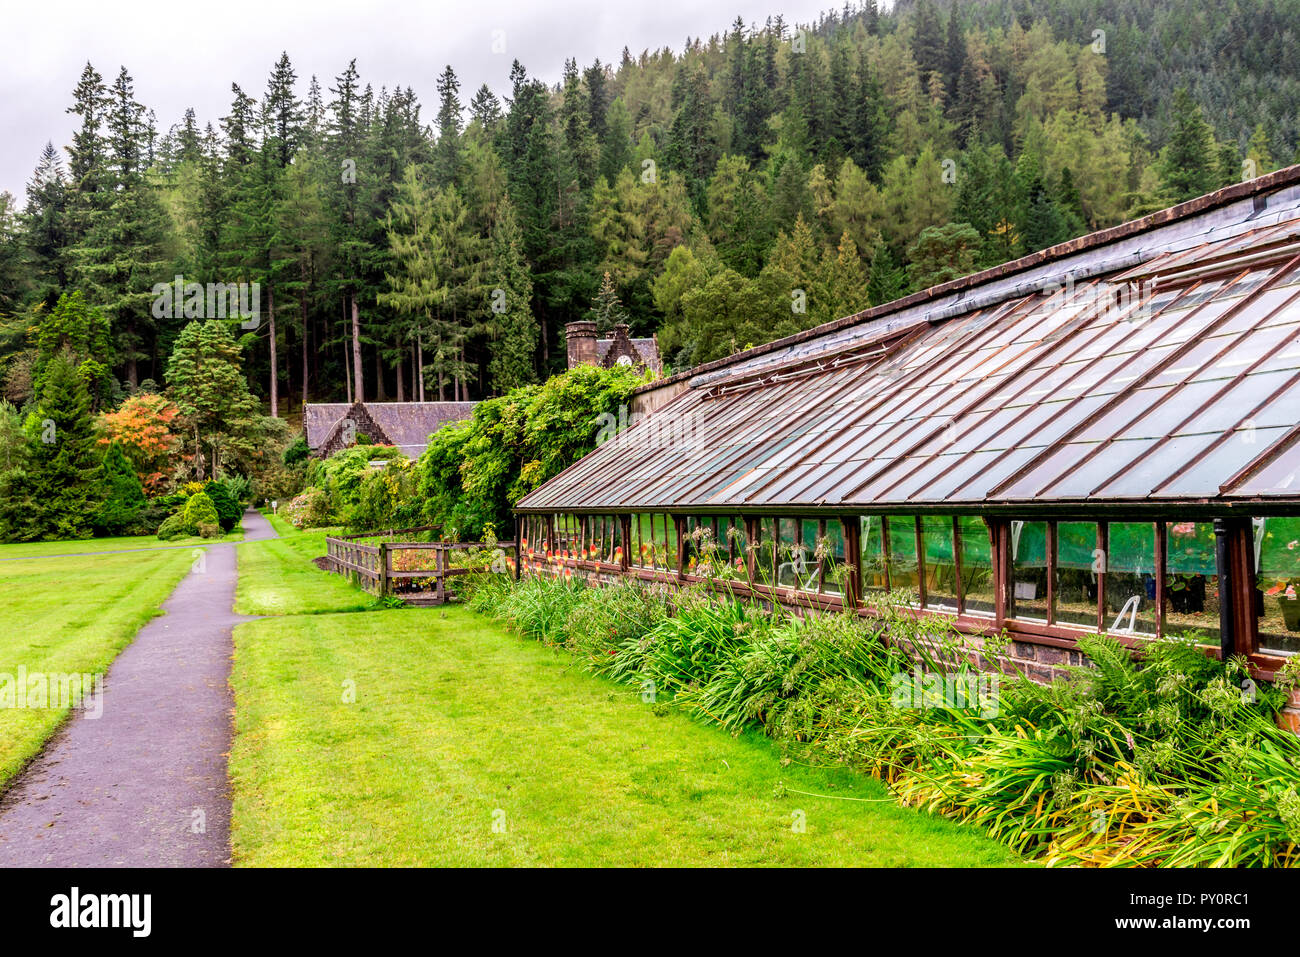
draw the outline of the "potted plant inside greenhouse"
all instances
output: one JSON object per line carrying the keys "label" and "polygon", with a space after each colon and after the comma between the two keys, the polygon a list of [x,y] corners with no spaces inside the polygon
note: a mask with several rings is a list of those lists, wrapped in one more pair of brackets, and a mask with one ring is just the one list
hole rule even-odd
{"label": "potted plant inside greenhouse", "polygon": [[[1265,604],[1265,618],[1280,612],[1281,619],[1288,632],[1300,632],[1300,597],[1296,594],[1300,588],[1300,518],[1284,517],[1271,517],[1256,520],[1256,564],[1258,569],[1257,586],[1263,593]],[[1267,605],[1273,605],[1276,610],[1270,613]]]}

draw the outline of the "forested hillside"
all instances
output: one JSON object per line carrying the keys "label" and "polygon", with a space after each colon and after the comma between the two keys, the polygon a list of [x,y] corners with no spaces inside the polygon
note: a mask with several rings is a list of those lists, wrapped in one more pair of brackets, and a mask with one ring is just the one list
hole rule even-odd
{"label": "forested hillside", "polygon": [[[498,89],[461,90],[453,62],[438,76],[438,103],[420,104],[410,89],[373,89],[354,61],[333,77],[299,77],[287,53],[272,68],[264,91],[233,89],[225,117],[157,117],[135,97],[130,71],[99,63],[68,79],[78,130],[70,143],[45,149],[22,198],[0,195],[0,349],[6,398],[19,407],[33,399],[53,350],[75,343],[96,409],[113,409],[128,394],[162,389],[182,330],[202,309],[158,310],[155,283],[258,283],[259,322],[237,331],[252,395],[281,417],[307,400],[483,398],[544,377],[563,363],[563,323],[580,318],[630,322],[636,335],[658,334],[669,367],[679,370],[1293,162],[1300,114],[1300,0],[991,0],[954,4],[925,0],[882,11],[870,0],[826,13],[814,24],[725,22],[676,50],[624,51],[617,63],[565,63],[562,84],[546,86],[517,61]],[[431,40],[428,62],[410,68],[434,72],[446,57]],[[61,295],[77,290],[85,305],[55,309]]]}

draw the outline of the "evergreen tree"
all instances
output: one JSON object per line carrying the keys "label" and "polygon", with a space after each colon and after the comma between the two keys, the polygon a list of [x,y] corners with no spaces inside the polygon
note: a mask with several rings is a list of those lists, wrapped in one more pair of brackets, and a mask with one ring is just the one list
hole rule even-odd
{"label": "evergreen tree", "polygon": [[487,135],[494,135],[502,118],[500,102],[487,85],[482,84],[471,100],[470,108],[472,117]]}
{"label": "evergreen tree", "polygon": [[43,395],[47,379],[58,360],[72,365],[87,389],[93,411],[106,404],[112,384],[110,367],[112,354],[110,325],[102,310],[88,306],[81,292],[75,290],[61,296],[52,310],[36,317],[34,343],[36,350],[32,366],[33,387],[37,395]]}
{"label": "evergreen tree", "polygon": [[94,423],[90,413],[90,399],[85,384],[72,362],[62,354],[50,361],[36,411],[28,420],[25,463],[7,482],[0,508],[5,517],[7,537],[23,541],[87,538],[91,535],[92,521],[98,505],[96,487],[99,470]]}
{"label": "evergreen tree", "polygon": [[448,187],[458,182],[461,164],[461,106],[458,96],[459,82],[452,68],[449,64],[438,78],[436,85],[439,96],[439,108],[437,116],[437,137],[433,160],[433,183],[439,187]]}
{"label": "evergreen tree", "polygon": [[599,168],[600,177],[611,183],[616,180],[620,172],[633,161],[632,120],[623,97],[618,97],[611,103],[606,115],[606,127]]}
{"label": "evergreen tree", "polygon": [[81,242],[107,207],[110,197],[110,189],[107,180],[107,149],[103,129],[108,96],[102,77],[88,61],[74,91],[74,103],[67,111],[81,116],[81,123],[73,134],[69,154],[69,245],[75,245]]}
{"label": "evergreen tree", "polygon": [[1167,144],[1161,153],[1159,167],[1162,186],[1171,202],[1181,202],[1211,191],[1219,185],[1215,169],[1216,151],[1212,130],[1204,120],[1201,108],[1193,99],[1186,87],[1181,87],[1175,92],[1172,108],[1173,128]]}
{"label": "evergreen tree", "polygon": [[605,271],[600,288],[592,303],[587,317],[596,323],[598,332],[605,333],[613,329],[614,325],[626,324],[628,317],[619,298],[610,273]]}
{"label": "evergreen tree", "polygon": [[250,444],[258,441],[260,434],[256,400],[251,394],[242,372],[240,348],[225,323],[219,319],[187,324],[178,338],[167,368],[169,396],[175,401],[191,431],[194,469],[200,481],[208,473],[215,477],[219,475],[223,454],[236,455],[247,452]]}
{"label": "evergreen tree", "polygon": [[133,387],[140,382],[140,365],[147,361],[156,367],[157,327],[153,309],[155,284],[168,278],[165,245],[168,233],[168,219],[153,183],[147,178],[149,126],[144,120],[145,108],[135,100],[132,77],[122,68],[112,86],[105,115],[107,156],[103,176],[110,202],[89,223],[82,238],[72,252],[81,283],[105,311],[111,321],[118,359],[125,362],[125,378]]}
{"label": "evergreen tree", "polygon": [[896,300],[908,292],[908,284],[904,271],[898,266],[896,258],[888,245],[881,242],[873,255],[867,282],[867,296],[871,306],[877,306]]}
{"label": "evergreen tree", "polygon": [[980,248],[980,235],[970,224],[958,222],[925,229],[907,252],[909,262],[907,270],[912,288],[923,289],[938,285],[974,272]]}
{"label": "evergreen tree", "polygon": [[61,159],[51,143],[47,142],[32,178],[26,185],[27,202],[23,217],[27,267],[38,298],[49,304],[68,283],[67,249],[70,237],[67,183],[64,178]]}
{"label": "evergreen tree", "polygon": [[276,63],[268,80],[267,89],[262,105],[261,125],[263,132],[262,149],[272,152],[275,164],[280,169],[287,167],[295,155],[302,141],[304,121],[303,105],[295,92],[297,76],[285,51]]}
{"label": "evergreen tree", "polygon": [[212,503],[216,512],[221,529],[225,532],[230,532],[238,525],[243,511],[239,503],[231,494],[229,489],[224,483],[215,481],[208,481],[204,487],[203,491]]}
{"label": "evergreen tree", "polygon": [[504,394],[512,389],[536,381],[537,324],[531,312],[532,285],[527,266],[522,254],[522,237],[512,205],[506,200],[501,209],[491,234],[491,260],[485,283],[490,287],[492,320],[492,343],[489,376],[495,394]]}
{"label": "evergreen tree", "polygon": [[110,443],[102,463],[98,485],[103,497],[95,514],[93,524],[96,534],[108,536],[129,534],[136,529],[146,504],[143,487],[133,466],[124,453],[120,444],[114,441]]}
{"label": "evergreen tree", "polygon": [[934,73],[943,74],[946,60],[946,54],[943,28],[938,14],[931,0],[918,0],[913,18],[913,26],[912,53],[923,79],[927,74]]}

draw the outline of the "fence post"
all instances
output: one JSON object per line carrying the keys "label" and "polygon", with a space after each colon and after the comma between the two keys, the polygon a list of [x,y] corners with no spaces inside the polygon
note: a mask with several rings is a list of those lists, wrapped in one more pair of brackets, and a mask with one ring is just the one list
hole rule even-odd
{"label": "fence post", "polygon": [[445,576],[446,560],[445,562],[446,550],[442,547],[438,547],[435,551],[435,561],[436,579],[435,600],[439,603],[445,602]]}
{"label": "fence post", "polygon": [[378,559],[378,570],[379,574],[378,591],[381,598],[389,596],[390,583],[389,578],[389,559],[388,542],[380,542],[378,546],[379,550]]}

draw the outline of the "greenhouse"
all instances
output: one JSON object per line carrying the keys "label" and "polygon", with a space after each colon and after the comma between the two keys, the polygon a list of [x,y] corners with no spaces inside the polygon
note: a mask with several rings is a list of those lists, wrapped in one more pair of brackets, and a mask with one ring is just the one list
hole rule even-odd
{"label": "greenhouse", "polygon": [[1081,633],[1103,631],[1134,645],[1164,635],[1193,635],[1212,654],[1245,654],[1265,678],[1300,644],[1300,177],[1295,166],[647,385],[638,392],[634,425],[519,501],[525,560],[589,574],[682,582],[715,579],[782,604],[870,613],[882,593],[904,593],[919,614],[945,614],[971,636],[1004,630],[1025,647],[1055,649],[1058,662]]}

